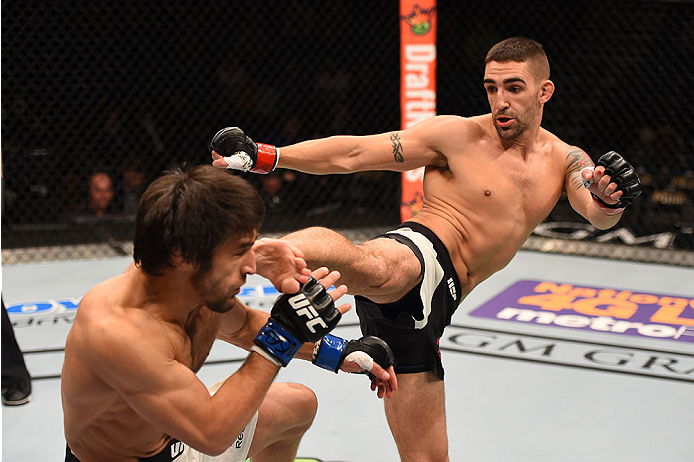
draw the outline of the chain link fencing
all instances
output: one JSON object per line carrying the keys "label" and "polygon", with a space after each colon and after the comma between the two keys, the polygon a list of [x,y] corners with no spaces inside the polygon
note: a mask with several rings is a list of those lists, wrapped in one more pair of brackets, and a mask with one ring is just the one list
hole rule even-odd
{"label": "chain link fencing", "polygon": [[[187,163],[209,163],[207,144],[218,128],[238,124],[256,141],[280,145],[336,134],[371,134],[399,129],[399,22],[397,1],[234,1],[183,2],[93,1],[58,2],[28,0],[2,2],[2,263],[69,258],[90,258],[129,254],[138,195],[160,172]],[[618,150],[636,167],[646,189],[613,230],[597,231],[571,210],[565,197],[524,246],[529,249],[578,254],[609,248],[616,258],[694,265],[694,149],[692,99],[688,83],[694,73],[694,6],[688,2],[590,1],[515,4],[438,1],[438,113],[468,116],[489,112],[482,82],[485,52],[497,41],[516,34],[534,38],[545,45],[557,90],[545,109],[544,127],[597,159],[604,151]],[[264,196],[268,210],[262,233],[277,234],[313,224],[344,230],[355,239],[364,237],[364,230],[386,230],[399,224],[400,173],[368,172],[350,175],[313,176],[286,170],[267,175],[244,175]]]}

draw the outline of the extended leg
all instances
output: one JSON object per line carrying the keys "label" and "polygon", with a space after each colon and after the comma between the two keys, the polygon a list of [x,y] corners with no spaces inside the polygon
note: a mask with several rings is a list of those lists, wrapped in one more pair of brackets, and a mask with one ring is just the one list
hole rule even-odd
{"label": "extended leg", "polygon": [[408,247],[392,239],[382,238],[367,241],[356,245],[340,234],[330,229],[319,227],[312,227],[288,234],[282,238],[290,241],[301,250],[310,268],[326,266],[332,270],[338,270],[342,276],[339,282],[348,286],[349,293],[363,295],[379,303],[391,302],[399,299],[419,282],[421,271],[420,261]]}

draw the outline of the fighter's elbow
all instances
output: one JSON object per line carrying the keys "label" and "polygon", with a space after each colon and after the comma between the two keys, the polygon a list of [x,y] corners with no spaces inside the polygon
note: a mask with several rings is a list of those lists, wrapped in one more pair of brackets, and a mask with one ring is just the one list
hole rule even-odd
{"label": "fighter's elbow", "polygon": [[363,170],[363,168],[360,157],[351,153],[349,154],[331,159],[329,164],[326,168],[330,173],[337,174],[347,174],[357,172]]}
{"label": "fighter's elbow", "polygon": [[342,146],[342,154],[329,157],[330,169],[335,173],[349,173],[361,171],[364,167],[365,154],[364,149],[355,142],[353,137],[333,137],[336,139],[342,139],[347,140]]}
{"label": "fighter's elbow", "polygon": [[226,444],[222,445],[221,444],[217,444],[215,445],[210,445],[208,451],[204,451],[203,453],[210,456],[219,456],[223,454],[230,446],[230,444]]}
{"label": "fighter's elbow", "polygon": [[220,444],[215,444],[212,442],[207,443],[195,445],[190,447],[192,447],[201,453],[210,456],[217,456],[223,453],[226,449]]}
{"label": "fighter's elbow", "polygon": [[[210,456],[217,456],[222,454],[233,444],[236,437],[232,438],[230,436],[231,432],[221,431],[218,429],[209,429],[208,433],[196,444],[191,446],[203,454]],[[240,431],[234,434],[237,435]]]}
{"label": "fighter's elbow", "polygon": [[221,441],[217,442],[215,436],[207,433],[204,433],[195,438],[182,439],[183,442],[191,448],[205,455],[214,456],[218,455],[224,452],[224,445]]}

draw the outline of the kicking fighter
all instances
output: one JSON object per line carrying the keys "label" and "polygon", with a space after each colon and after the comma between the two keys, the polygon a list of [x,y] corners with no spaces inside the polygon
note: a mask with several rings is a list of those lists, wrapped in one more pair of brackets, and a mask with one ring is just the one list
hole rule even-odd
{"label": "kicking fighter", "polygon": [[[289,242],[272,239],[256,239],[264,214],[264,202],[248,181],[209,166],[200,166],[166,174],[154,181],[142,195],[135,224],[134,263],[125,273],[94,286],[82,299],[66,342],[61,388],[67,446],[65,460],[89,462],[125,461],[209,461],[243,462],[251,455],[254,461],[293,461],[300,441],[314,419],[317,407],[315,394],[303,384],[272,383],[278,371],[295,356],[309,360],[326,369],[371,372],[379,397],[390,396],[396,385],[391,352],[382,340],[372,337],[347,342],[329,334],[349,305],[335,306],[334,302],[348,290],[342,284],[329,293],[325,290],[336,282],[340,274],[323,267],[310,273],[300,253]],[[237,371],[208,390],[196,376],[217,337],[252,352]],[[257,273],[270,279],[277,289],[289,292],[277,299],[270,314],[244,306],[236,297],[248,274]]]}
{"label": "kicking fighter", "polygon": [[217,133],[211,142],[213,166],[265,173],[279,167],[317,174],[332,174],[376,170],[404,171],[424,166],[424,199],[421,211],[394,231],[357,245],[327,228],[308,228],[284,237],[301,249],[309,265],[324,264],[341,272],[344,281],[354,295],[363,333],[382,337],[395,351],[399,388],[396,398],[384,401],[387,418],[403,461],[448,461],[443,379],[444,375],[437,343],[458,305],[475,286],[508,264],[536,226],[546,218],[565,189],[572,207],[595,227],[603,230],[617,224],[624,210],[642,191],[634,168],[614,151],[601,156],[596,167],[584,150],[568,144],[541,127],[544,107],[554,92],[548,60],[542,46],[535,41],[518,37],[507,39],[493,46],[487,54],[483,83],[492,113],[473,117],[436,116],[401,131],[365,136],[336,136],[304,142],[281,148],[255,143],[238,128],[226,128]]}

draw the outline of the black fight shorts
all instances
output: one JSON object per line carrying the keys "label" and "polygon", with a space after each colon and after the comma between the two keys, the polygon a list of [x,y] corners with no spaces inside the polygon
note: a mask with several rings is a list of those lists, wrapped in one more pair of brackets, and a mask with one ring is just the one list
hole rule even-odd
{"label": "black fight shorts", "polygon": [[431,230],[417,223],[405,222],[400,227],[381,236],[394,239],[410,248],[420,261],[422,272],[422,281],[397,302],[383,304],[378,304],[362,296],[355,296],[356,308],[363,334],[377,336],[388,343],[395,355],[395,372],[400,374],[432,371],[441,381],[445,377],[439,348],[439,340],[443,333],[458,305],[461,292],[460,283],[447,250],[443,244]]}
{"label": "black fight shorts", "polygon": [[[184,444],[175,439],[171,439],[167,445],[157,454],[153,456],[139,459],[142,462],[174,462],[183,454]],[[66,453],[65,462],[80,462],[78,458],[73,454],[69,446],[66,445]]]}

